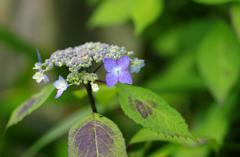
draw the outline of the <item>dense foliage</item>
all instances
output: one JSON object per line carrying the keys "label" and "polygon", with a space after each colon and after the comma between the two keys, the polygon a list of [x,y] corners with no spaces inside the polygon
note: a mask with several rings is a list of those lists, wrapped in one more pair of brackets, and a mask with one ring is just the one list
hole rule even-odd
{"label": "dense foliage", "polygon": [[[63,1],[6,1],[0,2],[0,8],[4,14],[0,14],[0,64],[1,68],[0,87],[0,156],[7,157],[21,156],[26,157],[43,157],[48,156],[55,157],[127,157],[208,157],[212,156],[225,157],[237,157],[240,152],[239,104],[240,46],[240,0],[89,0],[79,1],[75,0]],[[36,54],[37,47],[42,56]]]}

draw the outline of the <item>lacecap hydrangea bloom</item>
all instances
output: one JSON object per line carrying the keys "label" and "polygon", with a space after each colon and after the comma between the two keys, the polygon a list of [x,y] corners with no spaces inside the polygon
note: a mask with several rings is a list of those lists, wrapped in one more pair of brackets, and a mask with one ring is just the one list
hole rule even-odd
{"label": "lacecap hydrangea bloom", "polygon": [[[132,78],[131,73],[138,73],[144,65],[144,60],[136,58],[130,57],[133,55],[133,51],[129,51],[122,47],[107,44],[98,42],[89,42],[79,46],[73,47],[62,50],[58,50],[54,52],[51,56],[42,63],[38,52],[38,60],[33,69],[37,70],[33,77],[37,83],[45,82],[49,81],[48,77],[46,73],[51,70],[55,67],[67,67],[69,71],[65,79],[59,75],[58,79],[54,83],[55,88],[57,89],[57,93],[56,98],[60,97],[64,91],[66,91],[69,86],[76,85],[87,85],[87,84],[91,85],[93,91],[97,91],[99,89],[98,84],[99,82],[103,82],[110,87],[116,85],[118,82],[126,84],[132,84]],[[102,79],[100,77],[99,79],[98,70],[103,66],[106,72],[106,77]]]}

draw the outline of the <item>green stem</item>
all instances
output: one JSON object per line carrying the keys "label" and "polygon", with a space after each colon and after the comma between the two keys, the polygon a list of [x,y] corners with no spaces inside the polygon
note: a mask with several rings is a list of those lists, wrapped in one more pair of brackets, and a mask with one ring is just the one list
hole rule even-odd
{"label": "green stem", "polygon": [[92,111],[94,113],[98,113],[97,110],[94,97],[92,93],[92,91],[91,84],[89,83],[85,86],[88,94],[89,101],[91,105]]}

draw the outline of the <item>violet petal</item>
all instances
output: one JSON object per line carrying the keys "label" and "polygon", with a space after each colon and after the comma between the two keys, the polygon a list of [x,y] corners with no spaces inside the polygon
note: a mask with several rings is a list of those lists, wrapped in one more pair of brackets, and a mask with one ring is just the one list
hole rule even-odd
{"label": "violet petal", "polygon": [[127,70],[123,70],[119,75],[119,82],[126,84],[132,84],[132,78],[130,72]]}
{"label": "violet petal", "polygon": [[118,76],[113,73],[107,73],[106,76],[106,83],[108,87],[114,86],[118,81]]}
{"label": "violet petal", "polygon": [[128,68],[130,61],[129,57],[127,56],[122,56],[118,61],[117,59],[117,63],[120,67],[121,66],[122,69],[126,70]]}
{"label": "violet petal", "polygon": [[114,60],[110,58],[106,58],[102,61],[104,62],[104,67],[107,72],[111,72],[113,68],[117,66],[117,64],[116,60]]}

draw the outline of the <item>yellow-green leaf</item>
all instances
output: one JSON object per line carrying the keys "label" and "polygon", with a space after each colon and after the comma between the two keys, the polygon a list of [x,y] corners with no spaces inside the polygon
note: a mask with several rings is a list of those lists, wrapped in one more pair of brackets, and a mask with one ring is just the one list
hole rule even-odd
{"label": "yellow-green leaf", "polygon": [[172,138],[178,137],[186,140],[190,140],[193,143],[197,143],[197,141],[188,130],[188,126],[185,121],[179,113],[173,108],[166,103],[161,97],[154,93],[149,90],[140,87],[118,84],[119,94],[119,100],[121,107],[126,115],[128,115],[132,120],[146,128],[150,129],[158,134],[163,136],[168,137],[172,136]]}
{"label": "yellow-green leaf", "polygon": [[236,1],[238,0],[192,0],[199,3],[208,4],[222,4],[231,2]]}
{"label": "yellow-green leaf", "polygon": [[229,13],[231,13],[231,17],[233,25],[238,35],[239,41],[240,39],[240,3],[238,3],[234,4],[231,8],[231,12]]}
{"label": "yellow-green leaf", "polygon": [[129,19],[130,12],[132,8],[131,6],[132,2],[132,0],[105,0],[98,6],[96,11],[94,13],[90,19],[89,24],[91,27],[95,27],[98,26],[103,27],[121,24],[125,22]]}
{"label": "yellow-green leaf", "polygon": [[131,16],[133,20],[135,27],[135,31],[136,33],[140,33],[148,26],[154,22],[161,13],[163,10],[163,1],[161,0],[135,0],[135,4],[133,9],[132,12]]}
{"label": "yellow-green leaf", "polygon": [[197,140],[192,138],[191,136],[191,138],[179,136],[172,136],[167,134],[163,134],[160,132],[156,132],[146,128],[143,128],[134,135],[130,142],[130,144],[141,143],[139,142],[156,141],[169,141],[175,143],[191,146],[195,146],[197,144]]}
{"label": "yellow-green leaf", "polygon": [[210,29],[203,39],[203,40],[198,49],[198,54],[197,58],[198,62],[198,66],[201,74],[204,79],[206,84],[211,92],[215,98],[219,103],[223,103],[226,98],[229,94],[237,80],[239,73],[239,69],[240,47],[238,40],[236,36],[232,30],[225,22],[221,21],[215,21]]}
{"label": "yellow-green leaf", "polygon": [[45,87],[38,93],[32,96],[31,98],[24,102],[14,110],[11,116],[9,122],[8,120],[7,128],[15,124],[16,124],[24,118],[43,105],[43,104],[51,94],[54,90],[54,86],[51,84],[52,85],[48,85]]}

